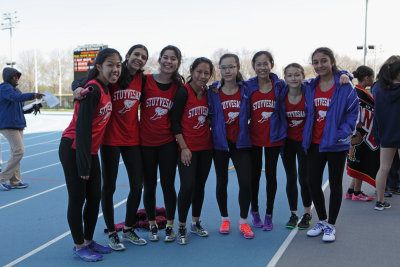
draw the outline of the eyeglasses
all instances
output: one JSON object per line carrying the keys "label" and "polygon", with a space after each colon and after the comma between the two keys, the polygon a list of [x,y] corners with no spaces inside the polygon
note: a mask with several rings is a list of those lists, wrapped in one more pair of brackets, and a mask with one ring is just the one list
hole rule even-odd
{"label": "eyeglasses", "polygon": [[229,69],[230,71],[236,68],[238,66],[230,65],[226,66],[222,65],[223,66],[219,66],[219,68],[221,71],[225,71]]}

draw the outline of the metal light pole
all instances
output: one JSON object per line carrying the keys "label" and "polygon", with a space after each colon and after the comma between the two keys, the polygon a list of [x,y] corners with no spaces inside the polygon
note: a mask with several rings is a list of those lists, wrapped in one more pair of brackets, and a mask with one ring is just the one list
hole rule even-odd
{"label": "metal light pole", "polygon": [[366,65],[367,49],[367,17],[368,11],[367,13],[368,9],[368,0],[366,0],[365,22],[365,31],[364,48],[364,65]]}
{"label": "metal light pole", "polygon": [[16,11],[12,12],[14,13],[4,13],[3,16],[3,20],[7,22],[0,25],[2,26],[2,30],[9,30],[10,32],[10,62],[6,64],[9,65],[11,65],[12,68],[14,64],[15,66],[15,62],[13,62],[12,47],[12,29],[15,28],[15,24],[19,23],[21,21],[17,21],[17,18]]}

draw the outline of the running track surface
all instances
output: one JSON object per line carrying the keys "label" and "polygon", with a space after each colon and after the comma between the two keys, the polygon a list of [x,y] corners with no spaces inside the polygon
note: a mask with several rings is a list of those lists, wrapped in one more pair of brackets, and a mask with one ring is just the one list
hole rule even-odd
{"label": "running track surface", "polygon": [[[57,114],[45,113],[37,116],[30,115],[26,116],[28,124],[24,134],[25,154],[21,164],[22,179],[30,184],[29,188],[22,190],[0,191],[0,208],[1,236],[3,247],[0,251],[0,266],[82,266],[88,264],[72,256],[73,243],[66,220],[67,196],[63,172],[58,155],[58,147],[62,131],[68,125],[72,114]],[[293,261],[289,264],[291,258],[284,252],[287,246],[292,249],[291,239],[300,240],[309,246],[318,248],[322,242],[308,241],[304,231],[290,231],[284,227],[290,215],[285,190],[286,180],[282,164],[279,159],[278,173],[278,190],[275,202],[273,231],[265,232],[257,228],[253,228],[255,235],[254,240],[247,240],[242,237],[238,229],[239,210],[238,205],[238,186],[235,171],[229,171],[228,201],[229,215],[231,219],[231,233],[227,235],[219,235],[220,217],[215,195],[215,186],[216,180],[213,166],[206,185],[206,192],[201,219],[203,225],[210,233],[209,237],[203,238],[193,235],[189,235],[189,245],[181,246],[176,243],[151,242],[141,247],[126,242],[126,252],[114,252],[105,256],[103,262],[94,263],[99,266],[121,265],[125,264],[143,266],[174,266],[178,265],[191,266],[267,266],[273,266],[283,260],[289,260],[285,266],[293,265],[305,266],[309,264]],[[117,184],[119,185],[114,196],[115,214],[115,223],[124,221],[126,195],[129,191],[126,171],[121,160]],[[107,244],[107,235],[103,233],[104,225],[101,209],[94,237],[97,243]],[[261,210],[265,210],[265,177],[262,173],[259,200]],[[9,158],[9,146],[4,137],[1,137],[3,161]],[[157,187],[157,206],[163,206],[161,187]],[[147,230],[139,230],[138,234],[147,240]],[[179,191],[179,175],[177,171],[175,186]],[[299,199],[299,214],[304,213]],[[164,231],[160,231],[160,237],[164,238]],[[317,221],[314,213],[313,224]],[[142,202],[140,208],[144,208]]]}

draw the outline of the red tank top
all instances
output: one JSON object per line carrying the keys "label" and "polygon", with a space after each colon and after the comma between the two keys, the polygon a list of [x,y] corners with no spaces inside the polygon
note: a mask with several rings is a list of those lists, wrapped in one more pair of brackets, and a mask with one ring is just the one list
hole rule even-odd
{"label": "red tank top", "polygon": [[185,141],[189,149],[193,151],[207,150],[211,150],[213,147],[212,143],[211,136],[210,128],[207,122],[208,110],[208,106],[207,95],[203,94],[201,101],[197,97],[195,93],[189,84],[185,84],[188,93],[188,97],[182,117],[181,122],[182,133]]}
{"label": "red tank top", "polygon": [[332,87],[327,91],[323,93],[320,89],[319,84],[318,84],[316,89],[314,98],[315,112],[314,122],[313,126],[312,135],[312,143],[319,144],[320,144],[326,123],[326,114],[328,110],[330,102],[331,99],[334,91],[335,86],[335,82]]}
{"label": "red tank top", "polygon": [[160,146],[175,140],[175,137],[172,132],[170,118],[170,110],[173,104],[173,99],[177,90],[177,83],[172,83],[170,88],[165,91],[160,90],[157,85],[152,74],[147,76],[147,81],[143,91],[143,98],[141,104],[140,127],[140,141],[142,146]]}
{"label": "red tank top", "polygon": [[110,120],[104,135],[103,144],[111,146],[132,146],[139,145],[139,131],[138,110],[141,93],[142,83],[142,76],[140,73],[136,73],[128,88],[122,89],[116,84],[110,85],[110,93],[111,93],[113,109]]}
{"label": "red tank top", "polygon": [[221,99],[221,103],[223,110],[225,122],[227,140],[232,141],[230,142],[237,143],[238,135],[240,130],[239,121],[239,112],[241,100],[241,88],[239,87],[238,91],[232,95],[226,95],[221,89],[219,94]]}
{"label": "red tank top", "polygon": [[252,142],[253,146],[268,147],[279,146],[283,144],[283,141],[273,142],[270,141],[270,126],[271,128],[270,120],[271,116],[275,109],[276,99],[275,92],[273,88],[269,93],[263,93],[258,90],[253,93],[251,97],[251,114],[250,131],[250,135]]}
{"label": "red tank top", "polygon": [[[92,123],[92,137],[91,154],[96,155],[102,142],[107,123],[110,118],[112,110],[112,106],[110,94],[105,94],[103,88],[101,84],[95,80],[91,80],[84,86],[86,87],[92,84],[96,84],[100,89],[101,96],[98,104],[93,112]],[[74,149],[76,149],[75,137],[76,133],[76,122],[78,114],[79,108],[79,102],[76,102],[74,110],[73,118],[70,124],[67,128],[63,133],[62,137],[67,137],[75,140],[74,141],[72,147]]]}
{"label": "red tank top", "polygon": [[302,135],[305,123],[306,118],[305,109],[305,97],[303,93],[300,101],[296,104],[291,104],[289,101],[288,96],[287,94],[285,98],[286,110],[286,116],[288,125],[287,132],[287,138],[296,141],[302,141]]}

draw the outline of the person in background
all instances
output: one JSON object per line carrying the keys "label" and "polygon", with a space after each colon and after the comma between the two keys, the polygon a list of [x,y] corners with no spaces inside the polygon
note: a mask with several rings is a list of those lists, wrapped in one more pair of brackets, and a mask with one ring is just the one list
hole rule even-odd
{"label": "person in background", "polygon": [[372,86],[374,82],[374,72],[369,66],[360,66],[353,73],[354,77],[358,79],[358,84],[355,86],[359,100],[359,112],[360,114],[359,121],[356,128],[356,134],[351,137],[351,148],[349,151],[347,158],[347,174],[353,179],[348,189],[345,194],[345,199],[351,199],[355,201],[369,201],[374,199],[375,197],[366,195],[365,193],[361,191],[362,182],[365,181],[375,187],[375,177],[379,167],[379,146],[375,143],[373,135],[374,97],[365,89],[368,87]]}
{"label": "person in background", "polygon": [[0,85],[0,133],[9,141],[11,154],[6,166],[0,174],[0,189],[6,191],[13,189],[21,189],[30,186],[26,183],[22,182],[21,178],[20,163],[24,154],[23,131],[26,126],[26,122],[24,114],[34,111],[34,108],[23,112],[23,105],[25,101],[42,98],[43,95],[39,93],[22,93],[17,87],[21,74],[17,69],[7,67],[2,70],[3,81]]}
{"label": "person in background", "polygon": [[400,114],[400,60],[395,58],[393,60],[387,61],[385,63],[381,68],[378,75],[378,82],[374,85],[373,90],[375,97],[374,134],[375,140],[380,146],[380,167],[376,176],[377,201],[374,209],[381,211],[391,207],[390,203],[384,200],[384,194],[386,182],[396,151],[400,152],[400,116],[391,116],[394,114]]}

